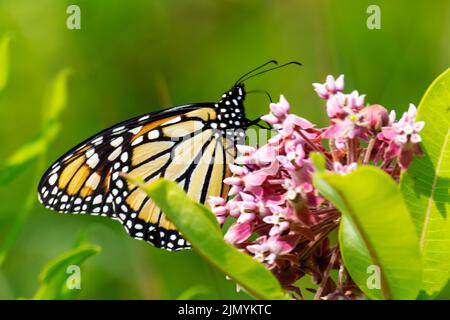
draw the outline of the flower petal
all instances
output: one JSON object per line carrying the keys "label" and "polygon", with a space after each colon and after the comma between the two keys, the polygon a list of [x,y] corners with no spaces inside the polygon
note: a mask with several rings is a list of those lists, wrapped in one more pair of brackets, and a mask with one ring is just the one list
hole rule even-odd
{"label": "flower petal", "polygon": [[224,237],[226,241],[233,244],[240,243],[248,239],[252,233],[252,225],[249,223],[236,223],[232,225],[231,225],[229,229],[227,231]]}

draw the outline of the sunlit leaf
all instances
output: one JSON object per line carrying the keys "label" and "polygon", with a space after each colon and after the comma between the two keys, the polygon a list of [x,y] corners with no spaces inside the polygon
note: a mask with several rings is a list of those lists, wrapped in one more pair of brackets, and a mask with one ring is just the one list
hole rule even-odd
{"label": "sunlit leaf", "polygon": [[[434,297],[434,299],[439,300],[450,300],[450,280],[440,291],[438,295]],[[423,298],[422,296],[421,298]]]}
{"label": "sunlit leaf", "polygon": [[[77,279],[78,274],[75,274],[86,260],[90,257],[100,252],[100,247],[90,244],[85,243],[69,251],[48,263],[44,268],[39,277],[40,283],[40,288],[33,298],[39,300],[62,299],[73,299],[80,291],[82,285],[81,278]],[[76,283],[79,279],[79,285]],[[71,283],[72,279],[75,283]]]}
{"label": "sunlit leaf", "polygon": [[424,274],[421,298],[431,298],[438,294],[448,281],[450,274],[450,152],[450,68],[433,82],[425,94],[419,106],[417,120],[425,121],[425,127],[420,133],[422,140],[421,146],[424,152],[424,156],[415,158],[408,170],[401,178],[401,187],[403,194],[419,236],[420,248],[423,256]]}
{"label": "sunlit leaf", "polygon": [[5,34],[0,39],[0,92],[4,90],[7,85],[9,77],[10,61],[10,47],[11,35],[9,34]]}
{"label": "sunlit leaf", "polygon": [[310,155],[310,158],[315,169],[317,171],[321,172],[325,170],[325,158],[320,154],[316,152],[312,152]]}
{"label": "sunlit leaf", "polygon": [[0,185],[4,185],[10,182],[18,175],[22,172],[35,160],[47,150],[49,144],[54,140],[60,129],[60,124],[54,123],[43,132],[21,147],[6,160],[0,167]]}
{"label": "sunlit leaf", "polygon": [[57,120],[62,111],[64,110],[67,105],[67,83],[68,79],[72,72],[70,69],[66,68],[59,72],[55,78],[50,85],[49,90],[48,96],[44,103],[44,117],[43,119],[44,123],[50,123]]}
{"label": "sunlit leaf", "polygon": [[137,185],[149,195],[175,225],[196,251],[211,264],[234,280],[250,294],[258,299],[286,299],[286,296],[276,278],[261,264],[248,255],[239,251],[224,240],[218,224],[213,214],[203,206],[188,198],[184,191],[174,182],[162,179],[148,185],[144,185],[138,180],[130,179],[131,182]]}
{"label": "sunlit leaf", "polygon": [[407,208],[403,201],[399,188],[389,175],[377,168],[371,167],[361,167],[355,171],[345,176],[332,173],[314,173],[314,183],[317,189],[343,213],[339,233],[339,244],[345,265],[354,281],[367,296],[373,299],[416,299],[421,283],[421,261],[417,236]]}

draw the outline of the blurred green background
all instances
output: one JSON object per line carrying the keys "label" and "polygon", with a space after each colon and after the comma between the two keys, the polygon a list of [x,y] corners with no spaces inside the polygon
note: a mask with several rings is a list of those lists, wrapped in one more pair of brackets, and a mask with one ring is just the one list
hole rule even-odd
{"label": "blurred green background", "polygon": [[[61,69],[69,67],[72,71],[68,84],[67,108],[60,117],[61,130],[45,156],[45,167],[78,142],[117,122],[171,105],[216,100],[241,75],[253,67],[270,59],[283,61],[298,60],[304,64],[302,68],[290,67],[248,81],[247,89],[267,89],[275,98],[283,92],[291,103],[294,112],[322,125],[327,123],[322,101],[313,92],[311,82],[322,82],[327,74],[345,74],[347,91],[355,89],[367,94],[367,101],[380,103],[391,109],[404,111],[410,102],[417,104],[430,82],[449,65],[450,49],[450,2],[445,0],[425,1],[363,1],[226,0],[222,1],[194,0],[137,0],[133,1],[103,0],[42,0],[35,2],[24,0],[1,0],[0,5],[0,37],[7,33],[12,35],[10,51],[10,75],[8,85],[0,94],[0,164],[40,131],[46,89]],[[0,270],[0,298],[32,297],[39,287],[38,275],[47,262],[70,249],[81,231],[86,231],[89,241],[102,247],[102,252],[88,260],[82,267],[82,280],[79,298],[92,299],[172,299],[200,291],[194,298],[248,298],[245,293],[235,293],[235,285],[213,270],[193,252],[171,253],[156,249],[145,243],[131,239],[119,223],[99,217],[55,214],[34,201],[30,213]],[[0,245],[5,239],[35,183],[36,169],[35,163],[9,183],[0,187]],[[249,117],[254,118],[268,112],[267,99],[259,95],[250,95],[246,104]],[[81,30],[66,29],[67,7],[75,3],[81,7]],[[381,7],[381,30],[369,30],[366,26],[367,8],[372,3]]]}

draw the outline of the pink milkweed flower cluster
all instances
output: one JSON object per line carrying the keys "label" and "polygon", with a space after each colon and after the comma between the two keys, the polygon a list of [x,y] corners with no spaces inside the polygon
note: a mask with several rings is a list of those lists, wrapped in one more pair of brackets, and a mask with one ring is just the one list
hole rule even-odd
{"label": "pink milkweed flower cluster", "polygon": [[[424,126],[423,122],[415,120],[417,110],[413,104],[397,122],[394,111],[390,113],[380,104],[365,105],[365,95],[361,95],[356,91],[344,94],[344,75],[335,78],[329,75],[324,84],[314,83],[313,87],[319,97],[325,101],[325,108],[330,120],[329,127],[318,128],[309,121],[290,112],[290,105],[283,95],[278,103],[270,103],[270,113],[262,117],[278,133],[261,147],[237,146],[240,155],[230,167],[232,175],[223,182],[231,186],[228,199],[213,197],[208,201],[220,224],[230,218],[233,222],[224,236],[227,241],[264,264],[279,280],[283,287],[301,296],[301,291],[295,283],[305,275],[309,274],[320,287],[315,293],[317,298],[357,298],[362,294],[355,286],[342,263],[337,246],[331,246],[328,236],[339,224],[340,214],[336,208],[322,197],[312,182],[313,166],[310,160],[311,151],[322,153],[326,160],[327,170],[343,175],[348,174],[361,164],[377,165],[397,180],[401,171],[407,169],[414,155],[419,154],[420,132]],[[339,269],[339,280],[336,284],[329,276],[330,269]]]}

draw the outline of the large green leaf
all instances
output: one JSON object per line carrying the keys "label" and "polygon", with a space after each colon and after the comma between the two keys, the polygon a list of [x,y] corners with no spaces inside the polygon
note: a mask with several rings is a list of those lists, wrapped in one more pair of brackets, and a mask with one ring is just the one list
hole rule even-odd
{"label": "large green leaf", "polygon": [[0,92],[3,91],[7,84],[8,83],[9,75],[10,61],[9,63],[10,57],[10,51],[9,53],[10,47],[11,36],[10,34],[6,34],[1,38],[0,39]]}
{"label": "large green leaf", "polygon": [[[352,278],[360,288],[371,299],[416,299],[421,283],[421,263],[418,240],[413,223],[398,187],[394,181],[385,173],[378,168],[363,166],[349,174],[344,176],[338,174],[318,172],[314,174],[314,183],[321,193],[342,212],[342,220],[339,232],[339,243],[344,263]],[[371,281],[379,273],[379,281]]]}
{"label": "large green leaf", "polygon": [[[79,268],[80,268],[86,259],[100,252],[100,247],[87,243],[83,243],[48,263],[44,268],[40,275],[40,287],[37,293],[35,294],[34,299],[44,300],[57,299],[73,299],[80,291],[82,284],[81,280],[74,279],[80,282],[80,288],[70,287],[68,283],[71,279],[72,274]],[[77,273],[75,276],[79,276]]]}
{"label": "large green leaf", "polygon": [[213,214],[202,205],[188,198],[184,191],[174,182],[161,179],[149,185],[144,185],[136,179],[130,179],[132,183],[137,185],[149,195],[175,225],[196,251],[210,263],[234,280],[250,294],[259,299],[286,299],[286,296],[277,280],[268,269],[248,255],[239,251],[224,240],[218,223]]}
{"label": "large green leaf", "polygon": [[419,106],[417,119],[426,123],[420,134],[423,140],[421,146],[424,152],[424,156],[415,158],[408,170],[401,178],[401,188],[419,235],[420,247],[423,257],[424,273],[421,298],[430,298],[438,294],[448,281],[450,273],[450,178],[450,69],[448,69],[433,82],[425,94]]}

